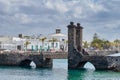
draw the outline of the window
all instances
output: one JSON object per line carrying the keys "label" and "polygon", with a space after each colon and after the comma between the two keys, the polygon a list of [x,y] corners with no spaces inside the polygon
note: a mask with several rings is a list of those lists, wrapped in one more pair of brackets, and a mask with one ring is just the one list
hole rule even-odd
{"label": "window", "polygon": [[51,43],[52,47],[54,47],[54,42]]}
{"label": "window", "polygon": [[65,41],[65,39],[62,39],[62,41]]}
{"label": "window", "polygon": [[36,52],[38,49],[38,45],[36,45]]}
{"label": "window", "polygon": [[47,43],[45,43],[45,46],[47,46]]}
{"label": "window", "polygon": [[56,43],[56,49],[58,47],[58,43]]}

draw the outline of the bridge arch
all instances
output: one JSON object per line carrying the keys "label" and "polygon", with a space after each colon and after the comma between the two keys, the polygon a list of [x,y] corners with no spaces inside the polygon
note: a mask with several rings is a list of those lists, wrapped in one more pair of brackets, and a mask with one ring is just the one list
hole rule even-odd
{"label": "bridge arch", "polygon": [[[34,61],[30,59],[25,59],[21,61],[19,65],[22,67],[34,67],[34,64],[36,68],[36,65]],[[32,66],[32,64],[33,64],[33,65]]]}
{"label": "bridge arch", "polygon": [[85,68],[94,69],[95,71],[96,68],[94,64],[88,61],[88,62],[85,63],[83,67]]}
{"label": "bridge arch", "polygon": [[91,62],[87,61],[82,61],[84,62],[78,62],[80,63],[76,66],[80,68],[85,68],[96,69],[95,65]]}

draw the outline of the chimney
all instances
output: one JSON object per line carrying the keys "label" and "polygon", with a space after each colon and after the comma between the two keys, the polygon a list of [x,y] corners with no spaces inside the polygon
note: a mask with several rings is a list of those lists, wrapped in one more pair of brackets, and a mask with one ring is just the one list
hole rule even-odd
{"label": "chimney", "polygon": [[22,38],[22,34],[19,34],[18,37],[21,38]]}
{"label": "chimney", "polygon": [[61,33],[61,29],[56,29],[56,34],[57,34]]}

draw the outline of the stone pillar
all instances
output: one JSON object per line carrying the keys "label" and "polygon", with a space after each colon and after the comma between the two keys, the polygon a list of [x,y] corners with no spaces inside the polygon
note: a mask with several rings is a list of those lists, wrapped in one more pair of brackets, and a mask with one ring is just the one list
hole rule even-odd
{"label": "stone pillar", "polygon": [[76,27],[73,22],[70,22],[70,25],[66,26],[68,27],[68,59],[71,55],[72,57],[73,51],[73,49],[76,48],[76,31],[75,27]]}
{"label": "stone pillar", "polygon": [[83,27],[80,26],[80,23],[77,23],[76,32],[76,44],[77,50],[81,52],[82,50],[82,31]]}

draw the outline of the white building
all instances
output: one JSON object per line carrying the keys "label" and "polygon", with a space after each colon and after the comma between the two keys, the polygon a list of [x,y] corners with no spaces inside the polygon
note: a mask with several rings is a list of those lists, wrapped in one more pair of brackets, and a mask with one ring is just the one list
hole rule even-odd
{"label": "white building", "polygon": [[32,38],[27,39],[25,40],[31,43],[27,46],[28,51],[29,50],[36,51],[38,50],[43,51],[41,50],[48,51],[56,51],[67,50],[67,36],[61,33],[60,30],[61,29],[56,29],[56,33],[47,35],[45,41],[43,42],[39,39],[44,38],[46,37]]}
{"label": "white building", "polygon": [[19,34],[19,37],[7,37],[1,36],[0,39],[0,49],[5,50],[22,50],[27,51],[25,50],[30,51],[61,51],[65,50],[63,51],[67,50],[67,36],[61,33],[60,30],[61,29],[56,29],[56,33],[47,35],[46,38],[44,41],[39,40],[42,38],[44,38],[46,37],[40,37],[42,36],[38,37],[25,36],[27,37],[24,36],[23,38],[22,34]]}
{"label": "white building", "polygon": [[18,50],[19,49],[20,50],[24,47],[23,44],[25,40],[17,37],[11,37],[7,36],[9,37],[1,36],[0,37],[0,49],[3,50]]}
{"label": "white building", "polygon": [[58,41],[56,42],[50,42],[48,38],[43,42],[41,40],[37,39],[27,39],[25,40],[31,43],[29,45],[28,43],[27,50],[34,51],[38,51],[39,50],[40,51],[44,50],[42,51],[49,51],[54,49],[56,51],[60,50],[60,45],[59,47],[60,43]]}
{"label": "white building", "polygon": [[[55,40],[54,46],[58,46],[57,49],[58,50],[65,50],[63,51],[67,50],[67,40],[68,40],[66,35],[61,33],[61,30],[60,29],[56,29],[56,32],[52,34],[49,34],[48,40],[49,39],[53,39],[53,38],[58,40],[56,42]],[[52,41],[51,44],[52,45],[53,45]]]}

